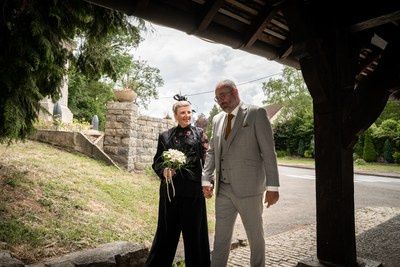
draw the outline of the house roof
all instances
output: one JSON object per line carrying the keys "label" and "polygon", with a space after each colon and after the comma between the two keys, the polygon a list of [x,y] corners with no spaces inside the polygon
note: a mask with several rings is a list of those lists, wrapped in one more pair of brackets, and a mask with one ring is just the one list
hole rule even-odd
{"label": "house roof", "polygon": [[268,105],[264,107],[266,109],[268,118],[270,120],[281,110],[282,106],[281,104],[270,104],[272,105]]}

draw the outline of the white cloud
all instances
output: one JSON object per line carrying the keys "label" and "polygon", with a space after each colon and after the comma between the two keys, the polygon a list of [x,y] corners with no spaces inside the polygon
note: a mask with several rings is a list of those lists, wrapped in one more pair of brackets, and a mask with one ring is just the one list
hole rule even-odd
{"label": "white cloud", "polygon": [[269,61],[264,58],[257,56],[219,44],[207,42],[198,38],[176,30],[154,25],[154,32],[148,32],[144,37],[145,39],[134,53],[135,58],[147,61],[149,65],[159,69],[164,80],[164,86],[159,89],[159,99],[151,101],[148,110],[142,110],[140,113],[156,117],[164,117],[167,113],[171,115],[171,108],[174,102],[172,96],[178,93],[188,95],[210,91],[210,93],[188,96],[198,114],[203,113],[208,115],[214,103],[214,87],[219,80],[228,78],[236,82],[238,86],[242,100],[252,104],[261,105],[264,98],[262,91],[262,83],[265,79],[253,82],[249,82],[263,77],[281,72],[282,66],[275,62]]}

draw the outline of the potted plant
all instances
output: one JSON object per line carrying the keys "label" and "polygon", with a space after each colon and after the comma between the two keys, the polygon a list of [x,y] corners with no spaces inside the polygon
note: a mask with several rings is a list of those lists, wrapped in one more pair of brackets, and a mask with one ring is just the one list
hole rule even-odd
{"label": "potted plant", "polygon": [[116,97],[116,99],[120,102],[136,102],[137,94],[134,90],[135,87],[136,89],[136,85],[135,82],[123,82],[122,85],[123,85],[123,89],[114,89],[114,93]]}

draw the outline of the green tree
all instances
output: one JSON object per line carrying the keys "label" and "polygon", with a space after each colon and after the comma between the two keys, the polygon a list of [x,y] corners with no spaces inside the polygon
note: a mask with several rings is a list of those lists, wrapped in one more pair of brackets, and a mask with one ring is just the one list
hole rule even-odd
{"label": "green tree", "polygon": [[[116,79],[116,75],[107,45],[115,45],[123,48],[123,43],[135,46],[140,42],[139,30],[125,14],[93,5],[86,1],[75,0],[65,1],[39,0],[21,1],[23,0],[12,1],[0,0],[2,11],[2,18],[0,22],[0,42],[2,46],[0,54],[0,142],[26,138],[33,130],[33,123],[36,119],[40,107],[39,101],[47,96],[55,100],[59,98],[61,81],[66,72],[66,64],[68,59],[78,66],[79,70],[88,75],[98,78],[106,74]],[[81,37],[81,42],[75,52],[67,48],[77,36]],[[123,33],[122,37],[114,38],[116,32]],[[139,21],[139,25],[144,25],[143,21]]]}
{"label": "green tree", "polygon": [[394,153],[392,145],[389,139],[386,139],[385,143],[384,144],[383,152],[383,156],[386,162],[391,163],[395,162],[394,161],[393,157],[393,153]]}
{"label": "green tree", "polygon": [[272,78],[267,82],[263,82],[263,90],[266,97],[264,104],[282,104],[282,109],[278,118],[279,121],[288,119],[294,116],[303,117],[308,116],[312,118],[312,99],[309,93],[302,77],[301,72],[291,67],[286,66],[283,69],[282,77],[277,79]]}
{"label": "green tree", "polygon": [[389,119],[382,121],[382,122],[373,132],[373,136],[374,138],[387,139],[393,140],[399,137],[398,134],[398,129],[400,125],[400,121],[398,121],[394,119]]}
{"label": "green tree", "polygon": [[379,125],[384,121],[388,119],[393,119],[397,121],[400,121],[400,101],[398,100],[388,100],[388,101],[384,109],[381,114],[378,118],[375,123],[378,125]]}
{"label": "green tree", "polygon": [[370,132],[366,132],[364,141],[364,145],[363,158],[366,162],[373,162],[376,160],[377,154],[375,150],[375,149]]}
{"label": "green tree", "polygon": [[212,121],[215,115],[222,111],[220,109],[215,103],[212,109],[209,114],[207,127],[206,129],[206,133],[209,139],[211,138],[212,132]]}
{"label": "green tree", "polygon": [[160,74],[160,70],[156,68],[147,65],[146,61],[135,60],[131,59],[131,63],[128,69],[124,72],[119,73],[123,87],[132,89],[137,93],[138,99],[138,104],[146,108],[148,107],[148,104],[151,99],[158,98],[158,94],[157,87],[163,86],[164,82]]}
{"label": "green tree", "polygon": [[363,158],[364,143],[364,139],[365,135],[363,134],[361,134],[358,138],[358,140],[354,147],[354,153],[358,156],[356,157]]}
{"label": "green tree", "polygon": [[[284,121],[279,121],[274,124],[274,137],[276,150],[282,151],[286,151],[287,155],[298,155],[303,156],[305,149],[306,150],[314,151],[313,144],[313,124],[311,118],[307,117],[303,118],[299,117],[292,117]],[[301,147],[301,151],[299,153],[300,143],[302,143]],[[298,154],[302,152],[303,154]]]}
{"label": "green tree", "polygon": [[303,139],[300,139],[299,144],[298,142],[298,147],[297,152],[298,156],[304,157],[302,156],[304,156],[305,146]]}
{"label": "green tree", "polygon": [[74,115],[74,118],[90,122],[94,115],[98,115],[100,126],[100,130],[104,130],[106,115],[106,104],[114,98],[112,87],[110,84],[87,78],[85,75],[71,68],[69,71],[69,107]]}

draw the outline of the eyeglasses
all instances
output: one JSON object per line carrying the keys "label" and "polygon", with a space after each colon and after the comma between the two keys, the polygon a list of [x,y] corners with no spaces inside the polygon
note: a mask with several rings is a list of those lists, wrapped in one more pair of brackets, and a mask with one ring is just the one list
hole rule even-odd
{"label": "eyeglasses", "polygon": [[215,96],[214,101],[217,102],[221,101],[223,99],[227,96],[232,93],[233,90],[230,90],[232,91],[220,93],[218,96]]}

